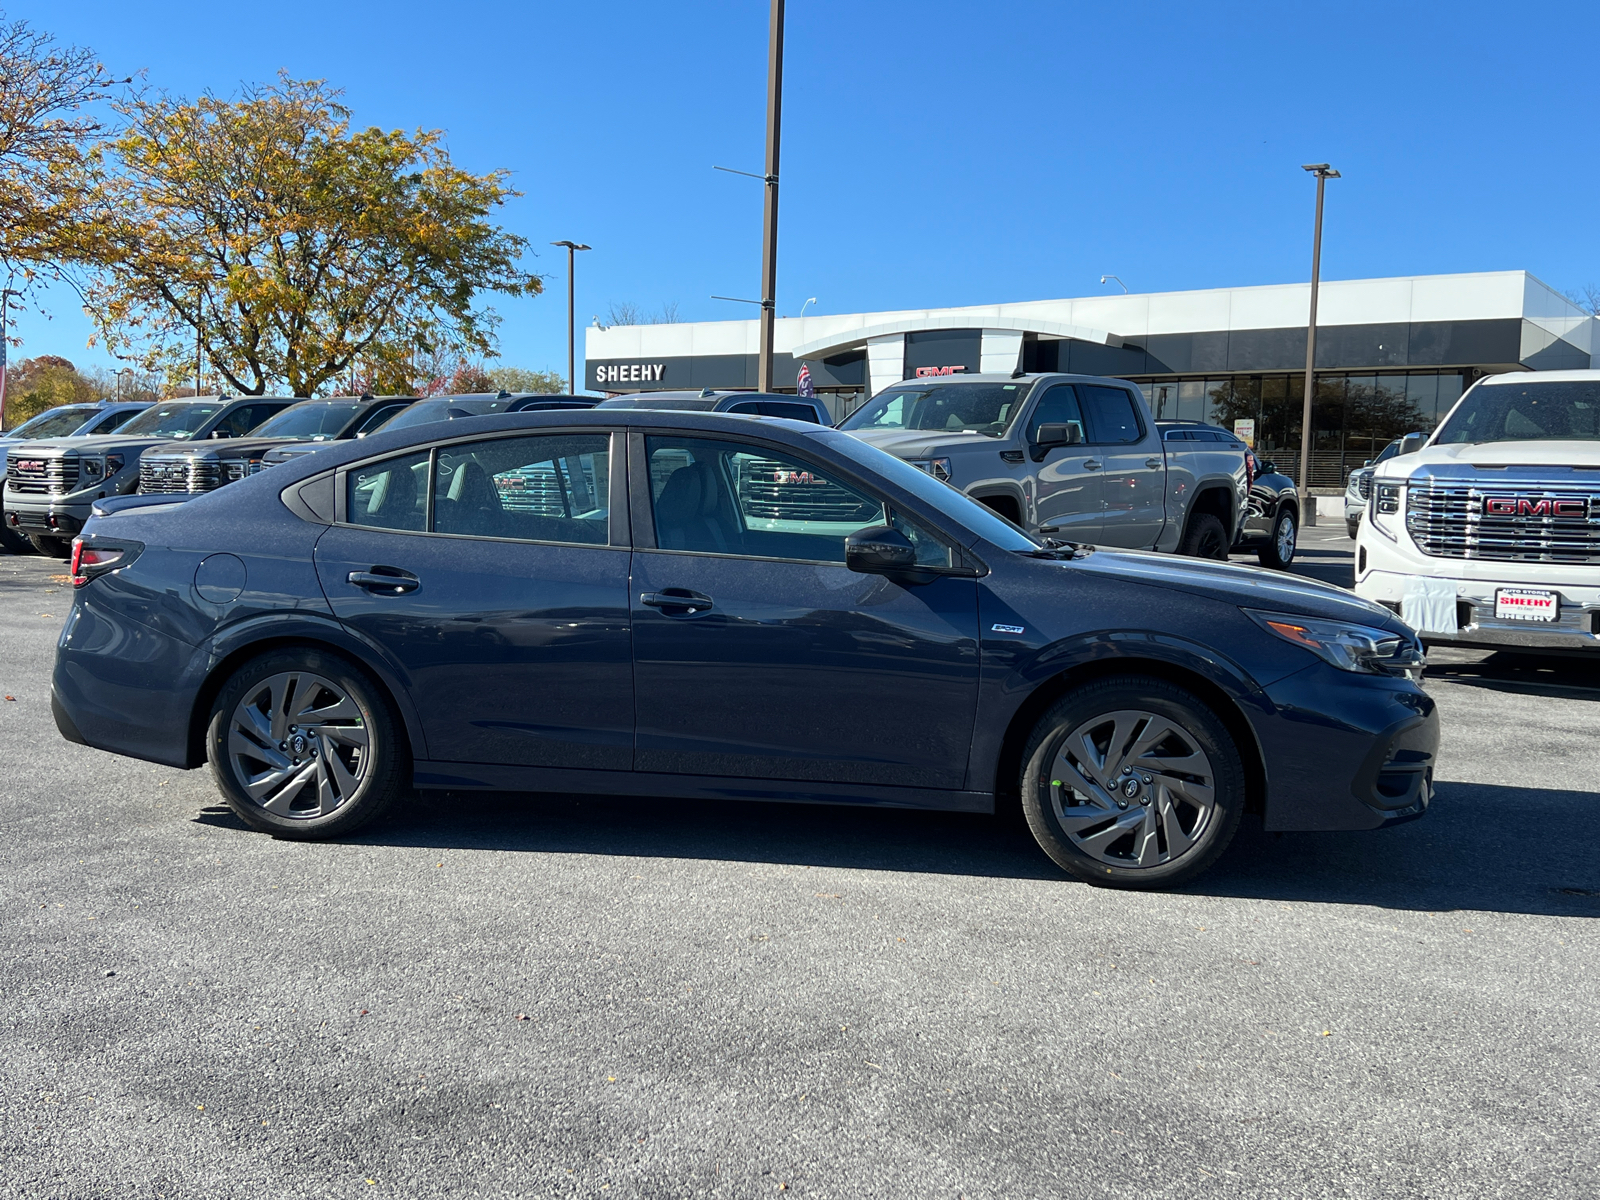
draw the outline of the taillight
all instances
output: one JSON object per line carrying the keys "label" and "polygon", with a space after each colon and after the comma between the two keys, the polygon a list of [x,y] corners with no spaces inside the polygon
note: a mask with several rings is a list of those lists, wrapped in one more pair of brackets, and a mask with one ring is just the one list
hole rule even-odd
{"label": "taillight", "polygon": [[73,540],[70,567],[70,579],[75,588],[84,587],[94,578],[116,568],[128,565],[142,547],[135,543],[107,543],[96,541],[86,543],[81,536]]}

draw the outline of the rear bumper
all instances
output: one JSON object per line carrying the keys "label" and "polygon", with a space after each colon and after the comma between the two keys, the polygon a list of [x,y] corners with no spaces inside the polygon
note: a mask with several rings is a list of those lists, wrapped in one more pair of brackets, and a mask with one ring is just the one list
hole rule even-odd
{"label": "rear bumper", "polygon": [[1421,817],[1431,802],[1439,736],[1439,718],[1434,700],[1408,679],[1357,675],[1318,663],[1263,689],[1273,710],[1270,716],[1257,716],[1255,722],[1267,769],[1268,785],[1265,825],[1270,831],[1317,831],[1373,829]]}

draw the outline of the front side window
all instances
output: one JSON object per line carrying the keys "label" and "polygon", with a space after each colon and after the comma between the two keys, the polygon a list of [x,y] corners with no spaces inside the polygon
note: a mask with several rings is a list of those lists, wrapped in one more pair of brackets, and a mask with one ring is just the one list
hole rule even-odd
{"label": "front side window", "polygon": [[518,540],[603,545],[609,541],[610,438],[607,434],[559,434],[497,438],[440,447],[429,472],[430,453],[414,452],[353,469],[346,474],[346,522],[376,528]]}
{"label": "front side window", "polygon": [[844,537],[860,529],[889,523],[903,531],[918,548],[918,565],[948,568],[952,563],[951,549],[943,540],[890,509],[883,501],[835,477],[830,470],[780,451],[730,441],[671,437],[646,438],[657,545],[664,549],[802,561],[844,564]]}
{"label": "front side window", "polygon": [[223,408],[222,404],[211,402],[177,402],[155,405],[139,414],[118,430],[119,433],[142,437],[150,436],[177,439],[189,438]]}
{"label": "front side window", "polygon": [[1131,393],[1121,388],[1098,385],[1086,385],[1081,388],[1088,422],[1089,442],[1096,444],[1126,444],[1140,442],[1143,433]]}
{"label": "front side window", "polygon": [[217,429],[231,437],[242,437],[250,433],[265,420],[281,410],[279,406],[269,405],[244,405],[225,416],[218,424]]}
{"label": "front side window", "polygon": [[977,433],[997,437],[1003,434],[1015,414],[1030,385],[1024,382],[1002,384],[973,382],[920,387],[909,385],[886,389],[864,405],[842,423],[840,428],[850,430],[898,429]]}
{"label": "front side window", "polygon": [[1456,444],[1542,440],[1600,440],[1600,382],[1580,381],[1476,385],[1459,403],[1436,436],[1437,444]]}
{"label": "front side window", "polygon": [[1076,426],[1080,442],[1086,440],[1083,418],[1075,388],[1071,385],[1058,385],[1050,387],[1042,397],[1028,423],[1028,440],[1037,443],[1039,426],[1047,424],[1063,424]]}

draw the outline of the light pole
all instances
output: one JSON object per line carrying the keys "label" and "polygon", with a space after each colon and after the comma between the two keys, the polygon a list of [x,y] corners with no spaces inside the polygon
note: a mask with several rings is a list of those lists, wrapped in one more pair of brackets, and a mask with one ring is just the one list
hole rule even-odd
{"label": "light pole", "polygon": [[123,376],[133,372],[134,368],[122,368],[115,371],[116,389],[115,394],[116,400],[120,402],[122,393],[122,384]]}
{"label": "light pole", "polygon": [[5,411],[7,352],[8,314],[9,299],[14,296],[22,296],[21,292],[9,288],[0,290],[0,431],[5,428]]}
{"label": "light pole", "polygon": [[1312,439],[1312,415],[1317,327],[1317,314],[1320,270],[1320,254],[1325,183],[1328,179],[1341,177],[1339,172],[1326,163],[1302,165],[1304,170],[1315,175],[1317,182],[1306,363],[1302,423],[1302,441],[1298,484],[1302,491],[1302,524],[1316,525],[1316,506],[1310,495],[1310,462]]}
{"label": "light pole", "polygon": [[551,242],[551,245],[565,247],[568,251],[568,319],[567,323],[568,341],[568,393],[574,395],[580,394],[575,382],[574,281],[575,252],[589,250],[593,247],[568,240]]}
{"label": "light pole", "polygon": [[784,0],[771,0],[769,32],[769,57],[764,222],[762,283],[757,391],[771,393],[773,386],[773,344],[774,340],[780,131],[784,22]]}
{"label": "light pole", "polygon": [[1100,282],[1103,286],[1109,280],[1114,280],[1121,287],[1125,294],[1130,293],[1127,287],[1119,277],[1113,274],[1107,274],[1100,277]]}

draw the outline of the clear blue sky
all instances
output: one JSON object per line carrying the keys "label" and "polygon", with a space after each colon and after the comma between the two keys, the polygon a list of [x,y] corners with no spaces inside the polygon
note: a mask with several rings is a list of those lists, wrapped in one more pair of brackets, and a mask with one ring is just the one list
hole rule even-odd
{"label": "clear blue sky", "polygon": [[[1560,289],[1598,283],[1594,63],[1600,4],[1437,3],[1232,4],[789,0],[778,311],[792,316],[811,295],[825,313],[1099,294],[1101,273],[1117,273],[1135,292],[1270,283],[1307,279],[1313,186],[1299,164],[1330,160],[1346,177],[1330,184],[1323,272],[1337,278],[1525,268]],[[565,370],[565,261],[547,242],[568,237],[596,247],[579,260],[578,323],[615,301],[679,304],[683,320],[752,316],[709,295],[755,296],[759,291],[760,183],[712,171],[713,163],[760,171],[763,152],[766,2],[368,3],[292,0],[245,4],[28,0],[7,11],[97,51],[116,73],[146,70],[149,83],[187,96],[289,73],[335,81],[364,125],[445,128],[455,160],[470,169],[509,168],[523,193],[502,215],[541,252],[533,267],[550,274],[546,296],[502,303],[502,363]],[[87,325],[66,293],[55,295],[53,322],[25,319],[23,355],[53,352],[88,363]]]}

